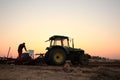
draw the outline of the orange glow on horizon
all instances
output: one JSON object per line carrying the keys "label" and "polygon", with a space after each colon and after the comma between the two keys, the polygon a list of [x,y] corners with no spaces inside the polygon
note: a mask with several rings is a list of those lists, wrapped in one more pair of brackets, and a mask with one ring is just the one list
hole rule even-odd
{"label": "orange glow on horizon", "polygon": [[120,59],[120,8],[120,1],[116,0],[111,1],[107,0],[103,1],[104,0],[84,0],[86,1],[80,0],[74,0],[76,1],[68,0],[54,0],[50,1],[50,0],[43,1],[39,0],[35,1],[30,0],[18,1],[12,0],[14,1],[5,0],[1,0],[0,3],[0,52],[0,56],[7,56],[7,54],[9,47],[11,47],[10,56],[15,57],[18,55],[17,50],[19,44],[25,42],[26,44],[27,49],[31,49],[35,51],[35,53],[45,53],[46,51],[46,47],[49,46],[49,42],[44,42],[51,36],[56,35],[60,35],[69,36],[70,38],[74,38],[75,46],[76,48],[80,48],[84,49],[86,53],[88,53],[92,55],[102,56],[104,57]]}

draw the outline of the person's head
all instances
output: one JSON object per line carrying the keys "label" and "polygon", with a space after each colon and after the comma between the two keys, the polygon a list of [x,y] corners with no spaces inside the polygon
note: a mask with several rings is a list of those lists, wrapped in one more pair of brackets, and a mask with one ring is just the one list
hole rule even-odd
{"label": "person's head", "polygon": [[23,45],[25,45],[25,42],[23,42]]}

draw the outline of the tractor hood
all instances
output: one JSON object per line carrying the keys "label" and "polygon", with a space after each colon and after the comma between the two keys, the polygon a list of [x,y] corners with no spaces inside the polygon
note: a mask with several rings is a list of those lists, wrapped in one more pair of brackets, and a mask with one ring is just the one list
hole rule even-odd
{"label": "tractor hood", "polygon": [[80,48],[75,48],[69,47],[69,50],[72,51],[84,53],[84,50]]}

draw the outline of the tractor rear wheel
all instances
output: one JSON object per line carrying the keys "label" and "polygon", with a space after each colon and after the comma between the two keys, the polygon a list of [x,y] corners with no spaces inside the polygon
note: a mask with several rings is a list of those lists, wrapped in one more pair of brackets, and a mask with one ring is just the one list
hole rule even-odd
{"label": "tractor rear wheel", "polygon": [[64,50],[60,48],[55,48],[51,50],[50,55],[50,62],[54,65],[63,65],[64,64],[66,59],[66,55]]}

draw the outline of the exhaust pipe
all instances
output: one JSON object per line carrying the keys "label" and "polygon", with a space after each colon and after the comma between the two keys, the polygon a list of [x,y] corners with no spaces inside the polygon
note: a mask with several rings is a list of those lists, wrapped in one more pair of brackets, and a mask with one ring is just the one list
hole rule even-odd
{"label": "exhaust pipe", "polygon": [[74,49],[74,39],[72,39],[72,46]]}

